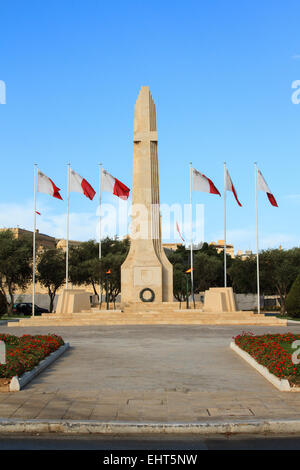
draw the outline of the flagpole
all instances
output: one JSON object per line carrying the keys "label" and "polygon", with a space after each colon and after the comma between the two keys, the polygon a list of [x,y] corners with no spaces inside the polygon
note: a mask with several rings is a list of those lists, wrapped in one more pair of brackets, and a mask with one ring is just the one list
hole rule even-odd
{"label": "flagpole", "polygon": [[67,217],[66,236],[66,285],[66,289],[68,289],[69,271],[69,210],[70,190],[70,163],[68,163],[67,166],[68,170],[67,171]]}
{"label": "flagpole", "polygon": [[[100,261],[102,256],[101,237],[101,233],[102,229],[101,224],[101,204],[102,180],[102,173],[103,169],[102,167],[102,163],[99,163],[99,259]],[[99,274],[99,304],[101,308],[102,300],[102,289],[101,278]]]}
{"label": "flagpole", "polygon": [[260,314],[260,283],[259,262],[259,247],[258,226],[258,201],[257,180],[257,162],[255,162],[255,183],[256,203],[256,244],[257,272],[257,304],[258,314]]}
{"label": "flagpole", "polygon": [[190,255],[191,275],[191,291],[193,303],[193,304],[195,308],[194,295],[194,288],[193,267],[193,223],[192,202],[192,162],[190,162]]}
{"label": "flagpole", "polygon": [[33,232],[33,271],[32,278],[33,282],[32,291],[32,316],[35,316],[35,288],[36,266],[36,197],[37,175],[37,164],[34,164],[34,211]]}
{"label": "flagpole", "polygon": [[227,259],[226,254],[227,256],[226,249],[226,162],[224,162],[224,286],[226,289],[227,285]]}

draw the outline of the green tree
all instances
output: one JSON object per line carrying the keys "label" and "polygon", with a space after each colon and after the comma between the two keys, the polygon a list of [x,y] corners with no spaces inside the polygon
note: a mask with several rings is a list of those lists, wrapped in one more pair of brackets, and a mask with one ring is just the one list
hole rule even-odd
{"label": "green tree", "polygon": [[81,243],[79,246],[71,247],[69,253],[69,278],[73,285],[83,285],[92,286],[95,295],[98,295],[97,286],[99,285],[100,277],[99,249],[99,245],[93,240]]}
{"label": "green tree", "polygon": [[0,290],[6,300],[8,314],[12,316],[12,309],[14,302],[14,297],[16,290],[25,290],[32,278],[32,241],[25,239],[19,239],[15,238],[10,230],[7,230],[0,233]]}
{"label": "green tree", "polygon": [[270,249],[261,252],[259,257],[260,265],[260,269],[261,291],[268,294],[278,294],[280,298],[281,308],[281,313],[285,315],[286,309],[286,299],[289,291],[293,283],[300,271],[300,247],[287,250],[277,249]]}
{"label": "green tree", "polygon": [[288,315],[295,317],[300,317],[300,275],[299,273],[296,279],[295,279],[289,292],[286,299],[286,308]]}
{"label": "green tree", "polygon": [[7,305],[6,298],[0,290],[0,318],[3,314],[4,316],[7,312]]}
{"label": "green tree", "polygon": [[[70,279],[73,284],[78,285],[92,285],[95,295],[99,296],[99,284],[102,290],[105,290],[106,282],[107,277],[109,281],[108,286],[108,291],[109,301],[114,302],[117,296],[120,292],[120,274],[121,266],[127,255],[129,248],[129,239],[120,240],[107,237],[101,243],[101,260],[99,260],[99,245],[93,240],[81,244],[77,247],[70,248]],[[107,276],[106,273],[109,269],[112,273]]]}
{"label": "green tree", "polygon": [[38,258],[37,269],[37,279],[40,283],[42,285],[47,288],[50,299],[49,310],[51,313],[53,310],[54,302],[57,290],[64,284],[65,280],[65,265],[66,261],[65,258],[65,254],[62,250],[56,249],[49,249],[44,251],[40,254]]}
{"label": "green tree", "polygon": [[[215,247],[206,243],[205,242],[199,250],[195,250],[193,254],[194,266],[194,270],[193,274],[194,280],[194,293],[198,293],[206,290],[210,287],[219,286],[223,285],[224,256],[223,253],[218,253]],[[180,301],[186,300],[186,270],[190,268],[190,250],[179,244],[176,251],[167,250],[166,253],[169,260],[173,265],[173,285],[174,295],[177,300]],[[189,293],[190,295],[191,287],[189,282]],[[230,265],[230,260],[228,260],[228,265]]]}
{"label": "green tree", "polygon": [[179,266],[174,266],[173,271],[173,290],[174,296],[178,302],[185,302],[187,299],[187,295],[190,295],[191,291],[191,287],[190,282],[187,281],[187,276],[182,270],[177,267]]}
{"label": "green tree", "polygon": [[257,289],[256,272],[256,258],[253,254],[244,260],[239,256],[232,260],[231,266],[228,269],[228,273],[232,283],[233,290],[237,293],[255,293]]}
{"label": "green tree", "polygon": [[223,285],[223,264],[221,259],[217,256],[207,254],[200,250],[194,254],[194,292],[197,293],[202,292],[212,287],[217,287]]}
{"label": "green tree", "polygon": [[[271,249],[262,251],[259,256],[260,278],[260,293],[273,295],[276,294],[279,296],[281,305],[281,313],[284,314],[286,310],[286,300],[290,287],[300,271],[300,248],[294,248],[289,250],[275,249]],[[235,292],[242,293],[257,293],[257,271],[256,256],[252,255],[244,261],[239,257],[233,260],[229,272]]]}

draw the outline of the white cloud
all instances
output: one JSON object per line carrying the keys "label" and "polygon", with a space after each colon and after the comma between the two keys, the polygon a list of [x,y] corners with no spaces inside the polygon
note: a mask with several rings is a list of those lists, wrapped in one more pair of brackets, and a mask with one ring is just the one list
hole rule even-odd
{"label": "white cloud", "polygon": [[[33,206],[32,201],[27,201],[22,205],[14,203],[0,204],[0,228],[6,228],[18,227],[33,231]],[[37,209],[42,215],[36,217],[37,229],[42,233],[59,238],[66,238],[66,213],[56,215],[46,204],[39,204]],[[88,212],[74,213],[70,212],[70,239],[81,240],[86,240],[96,238],[97,228],[97,215],[93,212]]]}

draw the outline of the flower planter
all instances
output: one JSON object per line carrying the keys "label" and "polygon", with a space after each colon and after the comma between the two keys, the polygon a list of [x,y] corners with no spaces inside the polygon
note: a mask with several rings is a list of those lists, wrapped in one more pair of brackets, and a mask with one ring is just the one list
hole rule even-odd
{"label": "flower planter", "polygon": [[3,341],[6,345],[4,356],[5,357],[0,364],[0,392],[18,391],[22,388],[37,375],[64,353],[69,347],[69,343],[65,344],[62,338],[56,335],[24,335],[21,337],[10,335],[0,334],[0,341]]}
{"label": "flower planter", "polygon": [[[298,366],[292,362],[291,355],[279,345],[282,336],[284,342],[288,342],[291,337],[294,341],[294,336],[284,335],[269,335],[261,337],[253,335],[249,336],[249,344],[247,344],[247,335],[242,335],[235,338],[230,344],[230,348],[234,351],[250,365],[262,375],[279,390],[283,392],[300,392],[300,386],[293,382],[295,376],[299,374]],[[236,344],[236,341],[241,343],[249,351],[245,351],[240,345]],[[285,375],[288,374],[293,374],[291,381],[291,376]],[[277,374],[276,376],[273,371]]]}

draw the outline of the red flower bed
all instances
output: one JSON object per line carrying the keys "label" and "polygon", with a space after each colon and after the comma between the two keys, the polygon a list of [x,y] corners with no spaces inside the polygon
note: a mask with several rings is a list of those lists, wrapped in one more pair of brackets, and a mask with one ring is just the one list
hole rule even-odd
{"label": "red flower bed", "polygon": [[256,336],[252,333],[243,332],[242,334],[233,338],[236,344],[250,355],[260,364],[266,367],[269,371],[269,372],[282,379],[284,378],[294,385],[300,385],[300,364],[294,364],[292,361],[292,354],[299,348],[293,349],[291,346],[293,342],[300,339],[300,335],[295,335],[291,333],[283,334],[268,334],[260,336]]}
{"label": "red flower bed", "polygon": [[56,335],[37,335],[33,336],[29,335],[24,335],[21,337],[5,334],[0,334],[0,341],[4,341],[6,344],[6,364],[0,364],[0,378],[11,378],[16,375],[20,377],[24,372],[32,370],[37,364],[51,353],[59,348],[64,342],[62,338]]}

